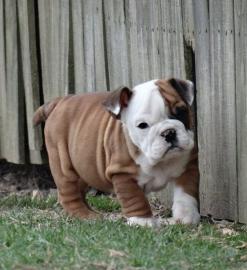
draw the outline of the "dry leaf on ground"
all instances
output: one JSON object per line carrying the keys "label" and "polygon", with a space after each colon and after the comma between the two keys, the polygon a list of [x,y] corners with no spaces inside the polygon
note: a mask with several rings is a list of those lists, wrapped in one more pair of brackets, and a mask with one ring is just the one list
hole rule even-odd
{"label": "dry leaf on ground", "polygon": [[110,256],[111,257],[123,257],[127,256],[126,253],[125,253],[121,251],[111,249],[109,250]]}

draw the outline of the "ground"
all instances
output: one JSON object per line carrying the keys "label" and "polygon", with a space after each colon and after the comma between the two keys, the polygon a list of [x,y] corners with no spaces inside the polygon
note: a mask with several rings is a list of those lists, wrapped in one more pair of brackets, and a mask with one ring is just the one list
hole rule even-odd
{"label": "ground", "polygon": [[55,188],[55,184],[54,182],[48,165],[23,165],[11,163],[5,161],[0,159],[0,198],[9,194],[17,192],[23,194],[29,194],[35,189],[43,190],[47,190],[50,188]]}
{"label": "ground", "polygon": [[[89,195],[88,200],[93,207],[105,214],[104,219],[96,221],[83,221],[72,219],[65,215],[57,202],[55,193],[35,191],[36,192],[12,192],[0,197],[0,269],[105,269],[179,269],[210,269],[214,270],[227,269],[247,269],[247,226],[224,221],[214,221],[204,218],[199,226],[170,225],[159,228],[151,228],[131,227],[126,224],[120,213],[120,208],[115,198],[103,195],[99,196]],[[156,214],[163,217],[170,214],[154,199],[151,203]]]}

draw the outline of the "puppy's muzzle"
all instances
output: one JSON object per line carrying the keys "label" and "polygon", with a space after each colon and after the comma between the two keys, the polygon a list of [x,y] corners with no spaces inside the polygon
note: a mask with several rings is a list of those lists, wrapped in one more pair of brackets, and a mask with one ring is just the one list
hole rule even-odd
{"label": "puppy's muzzle", "polygon": [[177,134],[175,129],[170,128],[166,130],[161,133],[161,136],[165,139],[167,143],[171,143],[171,145],[174,145],[177,141]]}

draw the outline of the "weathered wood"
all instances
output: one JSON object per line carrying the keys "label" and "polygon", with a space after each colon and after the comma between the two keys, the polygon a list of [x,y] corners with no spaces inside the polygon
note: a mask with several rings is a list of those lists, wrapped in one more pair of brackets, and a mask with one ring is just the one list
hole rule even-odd
{"label": "weathered wood", "polygon": [[247,189],[247,142],[246,138],[247,130],[247,2],[244,0],[240,0],[238,1],[234,1],[235,21],[235,57],[236,91],[236,104],[237,122],[235,127],[237,131],[237,149],[238,153],[237,157],[238,181],[238,198],[239,220],[241,222],[247,223],[247,195],[246,197]]}
{"label": "weathered wood", "polygon": [[121,85],[125,85],[129,86],[130,84],[129,70],[128,59],[127,40],[126,33],[126,20],[124,10],[124,1],[120,0],[109,0],[104,2],[104,21],[106,33],[105,32],[107,58],[109,77],[109,87],[112,91]]}
{"label": "weathered wood", "polygon": [[163,49],[162,30],[160,26],[162,16],[164,15],[160,7],[161,3],[158,1],[127,1],[125,11],[126,9],[127,34],[129,42],[128,41],[129,59],[131,85],[133,86],[137,84],[148,80],[162,77],[162,66],[164,63],[161,54]]}
{"label": "weathered wood", "polygon": [[183,34],[185,41],[188,45],[192,46],[193,49],[195,49],[195,43],[194,32],[195,28],[194,24],[193,5],[193,1],[195,0],[182,0],[182,11],[183,29]]}
{"label": "weathered wood", "polygon": [[103,19],[102,0],[98,0],[92,1],[88,0],[84,1],[76,0],[71,2],[72,7],[73,31],[74,56],[75,74],[75,92],[82,92],[103,91],[107,90],[107,85],[105,55],[103,23]]}
{"label": "weathered wood", "polygon": [[[193,0],[182,0],[182,21],[183,27],[184,47],[184,58],[185,66],[186,78],[193,81],[195,84],[195,65],[194,60],[195,42],[195,38],[194,34],[195,30],[194,22],[193,9]],[[196,105],[194,102],[194,108],[193,106],[194,112],[196,109]]]}
{"label": "weathered wood", "polygon": [[162,77],[177,77],[184,78],[186,77],[185,73],[184,52],[183,34],[182,17],[182,13],[180,1],[177,0],[173,1],[166,0],[161,2],[161,9],[163,13],[162,15],[161,26],[163,33],[162,37],[163,41],[163,49],[161,49],[161,55],[162,63],[161,67],[162,71]]}
{"label": "weathered wood", "polygon": [[40,105],[39,78],[37,62],[37,55],[35,26],[34,9],[34,2],[25,0],[17,2],[18,6],[18,19],[19,25],[21,58],[23,82],[24,86],[25,100],[25,108],[27,126],[29,157],[30,162],[35,163],[42,163],[41,151],[43,143],[41,129],[40,127],[34,129],[32,121],[33,115],[35,111]]}
{"label": "weathered wood", "polygon": [[138,43],[137,34],[137,9],[136,5],[137,5],[136,1],[126,0],[125,5],[126,17],[126,21],[127,27],[126,34],[129,40],[128,45],[129,54],[128,57],[128,64],[131,71],[129,74],[130,78],[130,87],[139,83],[145,80],[141,80],[142,72],[140,72],[140,63],[142,59],[140,58],[138,54],[140,50],[140,44]]}
{"label": "weathered wood", "polygon": [[65,0],[46,0],[42,1],[38,1],[40,34],[40,42],[42,69],[42,79],[44,100],[48,101],[55,97],[68,94],[68,63],[69,41],[69,1]]}
{"label": "weathered wood", "polygon": [[6,154],[5,144],[6,140],[6,121],[7,121],[5,105],[6,105],[6,74],[5,70],[6,66],[5,59],[5,37],[4,30],[5,32],[4,25],[4,4],[3,0],[0,0],[0,52],[0,61],[1,65],[0,74],[0,158],[3,158]]}
{"label": "weathered wood", "polygon": [[86,91],[86,82],[85,69],[86,69],[85,65],[84,56],[84,50],[83,37],[84,33],[83,28],[83,1],[79,0],[75,0],[71,2],[72,8],[72,25],[71,29],[73,30],[73,48],[74,60],[73,58],[74,64],[74,71],[75,87],[74,91],[77,93],[82,91]]}
{"label": "weathered wood", "polygon": [[5,98],[4,102],[5,110],[5,115],[6,119],[4,127],[5,133],[5,139],[4,143],[5,151],[5,157],[15,163],[23,163],[25,160],[25,152],[24,129],[24,103],[22,79],[22,71],[20,62],[19,41],[18,37],[17,20],[17,12],[16,1],[11,0],[9,1],[5,1],[5,14],[4,18],[5,22],[5,54],[6,60],[5,64],[6,80],[6,87],[7,88],[3,89]]}
{"label": "weathered wood", "polygon": [[208,146],[211,135],[211,130],[204,127],[210,125],[210,119],[205,119],[206,116],[210,117],[208,109],[204,104],[210,104],[211,97],[210,72],[209,30],[209,13],[206,1],[195,1],[194,4],[195,32],[195,58],[197,69],[196,68],[197,88],[197,129],[198,133],[199,155],[200,181],[200,191],[201,211],[203,215],[208,214],[208,207],[206,202],[209,195],[207,193],[208,184],[213,178],[211,171],[211,167],[209,163],[210,159],[212,155],[210,145]]}
{"label": "weathered wood", "polygon": [[208,10],[206,1],[195,1],[196,46],[197,87],[198,93],[197,103],[198,125],[198,136],[200,159],[200,168],[201,178],[200,182],[201,202],[201,210],[202,214],[212,214],[214,217],[236,219],[238,218],[237,203],[237,182],[236,159],[235,98],[235,73],[233,23],[233,1],[216,1],[210,1]]}

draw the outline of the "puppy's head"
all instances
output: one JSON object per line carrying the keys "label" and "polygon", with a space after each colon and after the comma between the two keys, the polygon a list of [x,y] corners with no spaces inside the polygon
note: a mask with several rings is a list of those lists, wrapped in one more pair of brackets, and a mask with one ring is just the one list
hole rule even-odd
{"label": "puppy's head", "polygon": [[191,111],[190,107],[193,101],[194,95],[193,82],[171,78],[167,80],[155,80],[146,82],[135,87],[131,90],[126,87],[121,87],[110,94],[103,104],[114,117],[121,120],[126,128],[133,143],[139,148],[141,152],[147,159],[150,165],[155,165],[161,161],[170,160],[179,157],[185,153],[192,150],[194,145],[193,134],[191,127]]}

